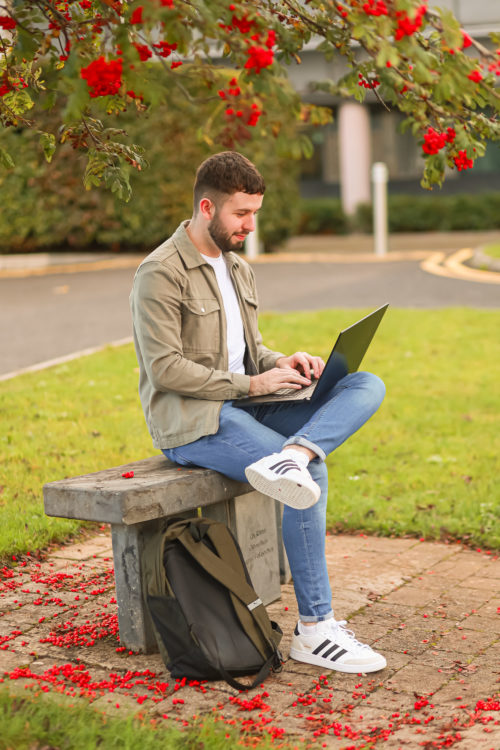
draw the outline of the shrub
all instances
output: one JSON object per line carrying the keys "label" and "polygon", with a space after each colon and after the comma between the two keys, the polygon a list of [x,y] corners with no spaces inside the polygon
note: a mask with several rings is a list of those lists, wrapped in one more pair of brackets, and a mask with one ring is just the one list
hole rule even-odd
{"label": "shrub", "polygon": [[[465,230],[467,231],[496,229],[500,227],[500,193],[471,195],[463,194],[448,196],[430,196],[391,195],[388,199],[389,232],[457,231]],[[352,223],[356,231],[372,232],[372,208],[370,204],[360,204]]]}
{"label": "shrub", "polygon": [[[192,188],[196,167],[206,156],[223,149],[197,141],[193,112],[180,102],[139,121],[126,113],[120,114],[120,125],[130,133],[134,141],[146,146],[150,167],[139,175],[131,168],[130,178],[133,194],[129,203],[125,203],[104,188],[85,190],[82,181],[83,169],[78,152],[67,146],[59,151],[51,164],[46,164],[39,150],[37,134],[29,130],[7,131],[5,139],[22,139],[23,158],[11,172],[0,173],[0,253],[27,252],[45,249],[101,249],[146,251],[153,248],[171,234],[182,220],[190,217],[192,210]],[[273,140],[248,143],[242,150],[262,170],[267,186],[265,201],[260,217],[260,236],[267,249],[284,241],[292,234],[297,218],[297,164],[278,154]],[[50,115],[47,115],[47,129],[51,130]],[[21,149],[16,145],[11,152],[20,153]],[[8,141],[3,145],[10,151]]]}
{"label": "shrub", "polygon": [[340,200],[331,198],[313,198],[309,199],[302,199],[300,203],[300,216],[297,227],[298,234],[345,234],[348,230],[348,221],[342,209]]}

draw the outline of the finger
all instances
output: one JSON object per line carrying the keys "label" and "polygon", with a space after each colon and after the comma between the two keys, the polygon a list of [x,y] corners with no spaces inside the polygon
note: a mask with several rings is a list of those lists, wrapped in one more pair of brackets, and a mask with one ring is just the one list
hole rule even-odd
{"label": "finger", "polygon": [[317,356],[313,358],[314,362],[313,367],[314,372],[314,376],[315,378],[319,378],[324,370],[325,364],[321,357]]}
{"label": "finger", "polygon": [[304,375],[310,380],[310,372],[312,364],[310,355],[304,352],[296,352],[296,363],[301,369]]}
{"label": "finger", "polygon": [[305,377],[297,371],[290,371],[283,373],[283,377],[281,380],[282,384],[285,379],[289,380],[293,382],[300,383],[306,385],[310,385],[310,378]]}

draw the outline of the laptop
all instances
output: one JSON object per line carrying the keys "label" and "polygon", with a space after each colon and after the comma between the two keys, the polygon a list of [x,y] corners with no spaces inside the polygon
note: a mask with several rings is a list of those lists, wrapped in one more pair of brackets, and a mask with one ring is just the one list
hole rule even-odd
{"label": "laptop", "polygon": [[309,386],[304,386],[300,389],[284,388],[270,394],[249,397],[234,400],[232,405],[243,408],[257,404],[270,404],[278,402],[300,402],[304,400],[313,401],[320,399],[340,380],[346,375],[357,371],[365,354],[388,307],[387,303],[345,329],[341,331],[331,352],[321,376]]}

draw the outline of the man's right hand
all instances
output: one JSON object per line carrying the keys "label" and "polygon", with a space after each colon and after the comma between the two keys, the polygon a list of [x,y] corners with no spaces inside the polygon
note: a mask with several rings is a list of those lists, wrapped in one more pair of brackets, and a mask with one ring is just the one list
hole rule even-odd
{"label": "man's right hand", "polygon": [[311,384],[311,380],[306,378],[296,370],[292,368],[280,368],[276,367],[261,374],[250,377],[250,388],[248,394],[250,396],[258,396],[273,393],[283,388],[290,388],[298,390],[303,386],[307,386]]}

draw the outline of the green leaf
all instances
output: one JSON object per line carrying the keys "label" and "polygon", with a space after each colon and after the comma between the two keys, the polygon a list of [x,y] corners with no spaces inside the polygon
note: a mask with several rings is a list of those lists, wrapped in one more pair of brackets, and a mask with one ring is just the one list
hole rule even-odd
{"label": "green leaf", "polygon": [[443,37],[449,48],[454,49],[461,48],[463,41],[462,33],[460,29],[460,25],[458,21],[450,10],[440,9],[441,16],[443,23]]}
{"label": "green leaf", "polygon": [[15,166],[15,164],[12,158],[8,152],[0,146],[0,164],[4,167],[9,169]]}
{"label": "green leaf", "polygon": [[117,166],[109,166],[104,172],[104,181],[106,186],[122,200],[126,202],[130,200],[132,193],[129,178],[129,172],[128,168],[121,165]]}
{"label": "green leaf", "polygon": [[18,25],[17,32],[16,51],[19,53],[20,57],[32,60],[39,49],[43,39],[43,34],[40,32],[32,32]]}
{"label": "green leaf", "polygon": [[55,136],[50,133],[39,131],[40,135],[40,141],[44,154],[46,161],[50,163],[53,155],[56,149],[56,143]]}
{"label": "green leaf", "polygon": [[21,115],[34,106],[34,103],[30,96],[26,90],[17,90],[9,92],[9,93],[3,98],[14,114]]}

